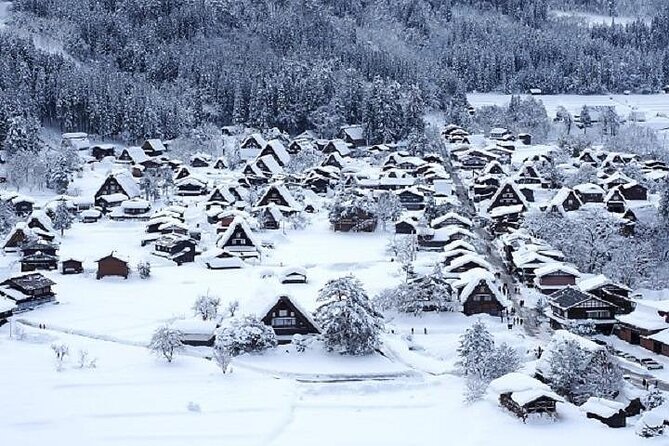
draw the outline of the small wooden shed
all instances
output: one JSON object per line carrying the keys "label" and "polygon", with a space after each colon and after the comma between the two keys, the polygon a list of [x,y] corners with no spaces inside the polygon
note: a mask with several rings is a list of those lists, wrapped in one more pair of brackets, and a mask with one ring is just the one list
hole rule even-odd
{"label": "small wooden shed", "polygon": [[128,277],[130,270],[128,262],[116,256],[115,256],[113,252],[111,254],[102,258],[97,261],[98,267],[96,278],[98,280],[104,277],[111,276],[119,276],[125,279]]}

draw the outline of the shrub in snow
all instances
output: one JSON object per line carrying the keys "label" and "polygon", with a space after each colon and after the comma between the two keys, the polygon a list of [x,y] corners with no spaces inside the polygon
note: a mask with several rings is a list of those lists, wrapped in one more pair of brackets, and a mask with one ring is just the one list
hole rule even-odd
{"label": "shrub in snow", "polygon": [[215,350],[221,349],[226,351],[232,356],[236,356],[244,353],[259,352],[276,346],[277,342],[275,334],[272,328],[264,324],[254,316],[249,316],[231,320],[226,326],[222,327],[217,331],[215,343]]}
{"label": "shrub in snow", "polygon": [[659,436],[664,434],[665,429],[664,420],[663,418],[655,414],[651,413],[648,413],[643,415],[641,419],[636,423],[635,430],[636,434],[644,438],[650,438]]}
{"label": "shrub in snow", "polygon": [[585,337],[592,336],[597,333],[595,322],[591,320],[585,320],[583,321],[572,321],[567,324],[565,328],[570,332],[577,335]]}
{"label": "shrub in snow", "polygon": [[665,398],[663,392],[656,388],[652,388],[643,395],[641,399],[641,403],[646,410],[651,410],[664,404]]}
{"label": "shrub in snow", "polygon": [[298,230],[302,230],[308,227],[311,222],[310,218],[309,218],[307,213],[303,212],[297,212],[287,218],[291,228]]}
{"label": "shrub in snow", "polygon": [[192,401],[190,401],[187,405],[187,407],[188,411],[193,412],[197,412],[197,413],[201,412],[201,408],[200,405]]}
{"label": "shrub in snow", "polygon": [[236,312],[239,308],[239,302],[238,300],[234,300],[229,303],[226,309],[229,316],[230,317],[235,317]]}
{"label": "shrub in snow", "polygon": [[218,341],[218,336],[214,345],[213,352],[213,359],[221,369],[224,374],[227,373],[230,364],[232,360],[232,355],[227,349],[228,346],[224,343]]}
{"label": "shrub in snow", "polygon": [[97,358],[90,359],[88,351],[84,349],[80,349],[78,352],[78,364],[77,364],[80,369],[87,368],[96,368],[97,364]]}
{"label": "shrub in snow", "polygon": [[141,279],[147,279],[150,277],[151,273],[151,266],[150,262],[146,261],[140,261],[137,265],[137,270],[139,275]]}
{"label": "shrub in snow", "polygon": [[175,354],[183,350],[183,334],[181,331],[171,328],[168,326],[158,327],[153,334],[149,347],[152,352],[163,356],[168,362],[172,362]]}
{"label": "shrub in snow", "polygon": [[202,295],[197,298],[194,303],[192,307],[194,311],[196,316],[200,316],[204,320],[211,320],[215,318],[218,314],[218,309],[220,305],[220,298],[212,296],[206,295]]}
{"label": "shrub in snow", "polygon": [[68,345],[64,344],[51,344],[51,348],[55,355],[56,361],[56,370],[61,372],[65,358],[65,357],[69,355],[69,349]]}
{"label": "shrub in snow", "polygon": [[351,276],[328,281],[324,287],[319,291],[318,301],[323,303],[316,309],[315,318],[322,329],[322,338],[328,351],[336,351],[342,354],[359,355],[370,354],[380,346],[380,333],[383,327],[382,316],[373,307],[360,282]]}
{"label": "shrub in snow", "polygon": [[308,339],[303,336],[299,334],[296,334],[292,336],[291,342],[297,352],[301,353],[305,352],[308,346]]}

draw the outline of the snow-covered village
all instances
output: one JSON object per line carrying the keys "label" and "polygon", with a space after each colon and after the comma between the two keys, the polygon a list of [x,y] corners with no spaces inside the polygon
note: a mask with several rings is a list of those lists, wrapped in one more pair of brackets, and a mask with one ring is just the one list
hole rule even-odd
{"label": "snow-covered village", "polygon": [[[0,393],[0,445],[287,445],[302,441],[337,446],[519,445],[669,445],[669,36],[669,4],[653,0],[488,1],[484,0],[311,1],[129,0],[0,0]],[[549,43],[562,38],[571,50]]]}

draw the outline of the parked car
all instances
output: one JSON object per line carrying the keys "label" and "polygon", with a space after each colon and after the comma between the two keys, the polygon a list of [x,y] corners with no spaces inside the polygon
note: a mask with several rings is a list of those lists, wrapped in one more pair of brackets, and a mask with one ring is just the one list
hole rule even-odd
{"label": "parked car", "polygon": [[663,369],[663,365],[654,360],[650,358],[644,358],[640,360],[640,364],[649,370],[656,370]]}

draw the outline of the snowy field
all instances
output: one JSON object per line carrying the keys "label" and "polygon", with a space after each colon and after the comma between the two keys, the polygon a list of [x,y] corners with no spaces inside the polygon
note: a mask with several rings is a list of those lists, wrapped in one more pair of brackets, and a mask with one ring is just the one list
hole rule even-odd
{"label": "snowy field", "polygon": [[[476,446],[525,444],[540,440],[545,446],[559,446],[566,442],[575,446],[588,445],[594,437],[610,446],[640,444],[632,429],[612,430],[595,421],[587,420],[575,407],[562,405],[558,422],[536,421],[525,424],[500,409],[495,402],[485,400],[468,406],[462,402],[463,381],[454,375],[415,374],[390,380],[330,383],[304,382],[271,373],[258,372],[244,367],[248,358],[233,364],[233,374],[224,375],[209,361],[183,356],[170,366],[152,356],[143,348],[30,329],[24,341],[7,340],[7,328],[0,329],[0,352],[6,360],[0,361],[1,390],[16,395],[0,408],[0,428],[4,444],[19,445],[153,445],[290,445],[297,440],[325,445],[373,445],[394,446],[442,444],[447,438],[460,444]],[[57,340],[67,342],[72,350],[85,349],[98,360],[96,369],[79,369],[75,363],[68,364],[62,372],[54,372],[49,344]]]}
{"label": "snowy field", "polygon": [[[573,114],[578,114],[584,104],[590,107],[599,106],[615,106],[616,112],[623,117],[628,117],[632,111],[644,113],[646,121],[639,123],[657,130],[669,130],[669,95],[665,94],[639,95],[632,94],[628,95],[619,94],[605,95],[573,95],[561,94],[559,95],[540,95],[534,96],[537,100],[541,100],[546,108],[549,118],[553,118],[558,107],[563,106]],[[491,93],[471,93],[467,95],[469,101],[475,108],[487,105],[505,105],[510,101],[511,95]]]}

